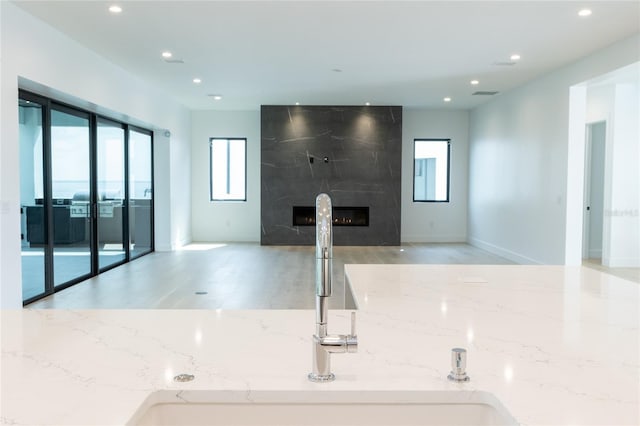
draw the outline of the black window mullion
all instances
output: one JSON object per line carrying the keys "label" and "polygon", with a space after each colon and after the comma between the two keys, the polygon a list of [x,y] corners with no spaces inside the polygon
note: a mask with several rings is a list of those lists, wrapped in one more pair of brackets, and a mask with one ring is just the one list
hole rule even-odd
{"label": "black window mullion", "polygon": [[125,131],[124,138],[124,168],[125,190],[123,208],[123,213],[122,211],[124,227],[123,228],[123,242],[125,253],[125,258],[127,262],[131,260],[130,255],[131,238],[130,237],[129,212],[129,196],[130,198],[129,189],[129,136],[130,128],[129,124],[124,126]]}
{"label": "black window mullion", "polygon": [[51,116],[51,101],[47,100],[43,105],[43,183],[43,199],[44,217],[46,237],[45,248],[45,295],[49,295],[54,293],[53,249],[54,243],[53,211],[52,192],[52,175]]}
{"label": "black window mullion", "polygon": [[154,133],[149,131],[150,138],[150,142],[151,172],[151,188],[150,211],[150,252],[153,252],[155,249],[155,233],[154,231],[155,227],[154,223],[155,212],[154,208],[155,202],[155,197],[154,158]]}
{"label": "black window mullion", "polygon": [[91,265],[91,276],[97,275],[99,271],[98,222],[97,185],[97,118],[95,114],[91,114],[89,118],[89,124],[90,128],[89,137],[90,175],[90,237]]}

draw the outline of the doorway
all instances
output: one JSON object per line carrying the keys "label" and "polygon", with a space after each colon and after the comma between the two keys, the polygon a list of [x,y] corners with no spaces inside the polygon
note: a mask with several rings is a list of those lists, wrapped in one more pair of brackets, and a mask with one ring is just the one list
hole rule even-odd
{"label": "doorway", "polygon": [[605,171],[606,121],[587,124],[586,130],[585,153],[584,208],[582,258],[601,265],[602,260],[603,244],[604,187]]}

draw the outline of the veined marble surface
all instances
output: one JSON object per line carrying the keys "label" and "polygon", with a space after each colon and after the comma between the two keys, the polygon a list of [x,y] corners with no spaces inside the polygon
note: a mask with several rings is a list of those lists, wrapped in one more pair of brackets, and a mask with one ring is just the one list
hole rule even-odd
{"label": "veined marble surface", "polygon": [[[352,390],[485,391],[495,395],[522,425],[640,425],[639,285],[591,269],[552,266],[421,265],[348,265],[345,272],[357,298],[359,353],[332,355],[332,369],[337,378],[334,383],[311,383],[305,378],[311,367],[311,337],[315,328],[313,310],[208,311],[204,310],[95,310],[89,311],[33,310],[2,311],[1,415],[1,424],[36,425],[124,425],[148,396],[156,390],[175,390],[177,401],[181,390],[214,390],[259,391]],[[451,347],[467,347],[469,383],[457,384],[448,381]],[[343,311],[330,311],[329,330],[335,334],[349,331],[349,314]],[[195,375],[195,381],[175,384],[173,377],[181,372]]]}

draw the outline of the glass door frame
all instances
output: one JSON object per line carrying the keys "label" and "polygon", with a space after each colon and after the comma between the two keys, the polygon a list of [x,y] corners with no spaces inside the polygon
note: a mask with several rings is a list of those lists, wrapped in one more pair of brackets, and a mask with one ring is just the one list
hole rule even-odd
{"label": "glass door frame", "polygon": [[[128,148],[129,144],[129,125],[98,114],[94,117],[96,125],[92,127],[94,134],[95,146],[93,159],[95,167],[92,168],[93,180],[94,186],[93,191],[96,196],[96,210],[95,230],[93,235],[95,235],[95,270],[98,274],[122,265],[130,261],[129,226],[129,195],[128,180],[129,158]],[[122,217],[123,247],[125,254],[124,259],[110,264],[100,268],[99,257],[99,247],[100,241],[98,216],[100,212],[97,198],[99,193],[98,182],[98,161],[97,157],[98,153],[98,123],[106,123],[122,129],[124,134],[123,156],[124,162],[123,168],[124,170],[124,197],[122,209]]]}
{"label": "glass door frame", "polygon": [[[54,288],[54,292],[62,290],[96,275],[97,255],[96,227],[97,223],[95,212],[96,201],[95,166],[95,147],[96,143],[95,134],[95,115],[83,110],[51,100],[48,110],[49,120],[49,126],[53,124],[51,117],[51,113],[53,110],[80,118],[87,119],[89,128],[89,208],[89,237],[90,267],[88,272],[56,285],[55,280],[55,242],[53,238],[53,233],[55,229],[53,218],[53,199],[48,199],[50,206],[49,236],[52,249],[52,284]],[[51,133],[49,139],[45,141],[49,148],[50,157],[47,166],[50,170],[49,178],[45,185],[49,187],[51,196],[53,196],[53,174],[52,170],[53,158],[52,136]]]}
{"label": "glass door frame", "polygon": [[149,136],[150,140],[150,157],[151,161],[150,165],[151,181],[150,219],[150,249],[143,252],[136,253],[132,255],[130,250],[131,246],[130,223],[127,223],[127,231],[128,241],[127,248],[128,260],[133,260],[148,254],[155,250],[155,232],[154,223],[155,211],[154,207],[155,203],[155,190],[154,167],[154,135],[152,131],[133,125],[128,125],[126,128],[126,141],[125,146],[127,159],[125,168],[126,178],[127,208],[130,208],[130,186],[129,175],[130,169],[129,154],[129,148],[130,132],[132,131]]}
{"label": "glass door frame", "polygon": [[51,101],[47,98],[25,91],[19,90],[19,99],[21,99],[35,103],[41,106],[42,122],[42,165],[41,163],[43,180],[42,186],[43,196],[42,209],[43,207],[43,235],[45,236],[43,245],[44,259],[43,265],[44,269],[44,291],[27,299],[23,299],[23,306],[34,301],[50,295],[54,293],[53,266],[53,228],[52,223],[53,211],[51,179],[52,172],[51,163],[51,147],[50,143],[51,137],[51,117],[50,113],[51,109]]}

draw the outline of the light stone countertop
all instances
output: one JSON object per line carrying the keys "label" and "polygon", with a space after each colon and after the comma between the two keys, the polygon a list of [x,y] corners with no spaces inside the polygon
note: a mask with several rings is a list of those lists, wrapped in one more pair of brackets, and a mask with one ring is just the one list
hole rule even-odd
{"label": "light stone countertop", "polygon": [[[332,370],[337,376],[335,383],[310,383],[306,376],[311,367],[311,337],[315,328],[313,310],[254,310],[250,311],[202,310],[10,310],[1,312],[2,347],[0,411],[1,424],[32,425],[124,425],[153,391],[170,390],[305,391],[403,390],[434,391],[484,390],[495,396],[522,425],[640,425],[639,284],[586,268],[553,266],[421,265],[348,265],[345,272],[358,304],[358,354],[332,354]],[[450,350],[454,347],[467,347],[469,383],[457,384],[445,380],[450,368]],[[329,332],[349,332],[349,312],[330,311]],[[181,372],[195,375],[195,381],[175,384],[173,377]]]}

